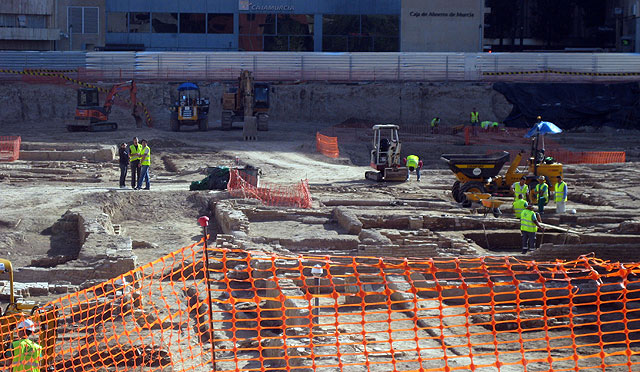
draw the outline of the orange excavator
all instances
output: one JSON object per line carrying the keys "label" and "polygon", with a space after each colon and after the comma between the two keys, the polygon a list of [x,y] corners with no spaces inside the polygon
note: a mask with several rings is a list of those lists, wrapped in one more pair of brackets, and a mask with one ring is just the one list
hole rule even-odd
{"label": "orange excavator", "polygon": [[67,126],[68,131],[72,132],[81,131],[97,132],[102,131],[115,131],[118,127],[117,123],[107,121],[114,102],[115,97],[119,92],[129,91],[130,95],[128,102],[132,108],[132,114],[138,128],[142,127],[142,119],[137,112],[138,103],[136,98],[137,88],[135,82],[132,80],[126,82],[120,83],[113,86],[108,93],[105,100],[104,106],[100,107],[99,100],[99,92],[98,88],[82,88],[77,91],[77,107],[75,113],[75,123]]}

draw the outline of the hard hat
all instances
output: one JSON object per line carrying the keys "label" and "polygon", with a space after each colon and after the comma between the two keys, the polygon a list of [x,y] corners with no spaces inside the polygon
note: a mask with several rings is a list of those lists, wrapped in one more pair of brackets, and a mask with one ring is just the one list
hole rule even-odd
{"label": "hard hat", "polygon": [[29,319],[26,319],[17,324],[17,330],[24,329],[34,332],[36,331],[36,328],[34,322]]}

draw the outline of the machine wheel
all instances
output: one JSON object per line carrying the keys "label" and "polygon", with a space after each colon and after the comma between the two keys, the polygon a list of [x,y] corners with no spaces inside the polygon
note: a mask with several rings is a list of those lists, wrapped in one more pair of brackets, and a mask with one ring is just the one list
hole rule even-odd
{"label": "machine wheel", "polygon": [[257,117],[257,130],[262,131],[268,131],[268,116],[265,114],[258,114]]}
{"label": "machine wheel", "polygon": [[457,202],[459,203],[462,202],[462,198],[460,196],[460,181],[455,181],[453,185],[451,190],[453,199]]}
{"label": "machine wheel", "polygon": [[180,130],[180,125],[178,120],[174,118],[171,118],[170,123],[171,130],[175,132],[179,132]]}
{"label": "machine wheel", "polygon": [[230,130],[232,127],[232,112],[227,112],[223,111],[222,113],[221,120],[221,128],[224,130]]}
{"label": "machine wheel", "polygon": [[483,184],[479,182],[475,181],[470,181],[472,182],[467,182],[462,185],[458,194],[462,200],[461,202],[463,207],[467,208],[471,206],[472,202],[466,198],[465,192],[483,193],[487,192]]}
{"label": "machine wheel", "polygon": [[198,120],[198,126],[200,131],[207,131],[208,129],[208,117],[206,117]]}
{"label": "machine wheel", "polygon": [[499,218],[502,214],[502,213],[499,208],[495,207],[497,208],[493,208],[492,211],[493,215],[495,218]]}

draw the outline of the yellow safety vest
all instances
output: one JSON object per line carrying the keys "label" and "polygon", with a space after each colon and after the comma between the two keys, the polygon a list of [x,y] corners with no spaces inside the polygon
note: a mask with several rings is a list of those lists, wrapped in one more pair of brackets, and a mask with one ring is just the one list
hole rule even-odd
{"label": "yellow safety vest", "polygon": [[525,209],[528,204],[525,200],[521,199],[518,199],[513,202],[513,209],[515,213],[516,218],[520,218],[522,213]]}
{"label": "yellow safety vest", "polygon": [[524,209],[521,213],[521,229],[522,231],[533,232],[537,232],[538,228],[534,221],[536,220],[536,216],[535,212],[532,211],[527,209]]}
{"label": "yellow safety vest", "polygon": [[140,160],[140,154],[142,150],[142,146],[143,145],[139,144],[137,146],[132,144],[132,145],[129,146],[130,152],[129,151],[130,157],[130,161],[132,162],[138,160]]}
{"label": "yellow safety vest", "polygon": [[498,122],[494,122],[490,125],[493,127],[498,127],[499,125],[499,123]]}
{"label": "yellow safety vest", "polygon": [[514,192],[515,200],[519,200],[518,195],[522,195],[525,200],[527,199],[527,195],[529,191],[528,189],[528,185],[525,183],[522,187],[518,181],[514,185]]}
{"label": "yellow safety vest", "polygon": [[419,157],[414,155],[411,155],[407,157],[407,159],[406,166],[409,167],[413,168],[417,168],[419,163]]}
{"label": "yellow safety vest", "polygon": [[479,122],[479,113],[477,112],[471,112],[471,121],[472,123],[476,123]]}
{"label": "yellow safety vest", "polygon": [[567,200],[567,187],[566,183],[563,181],[560,183],[556,183],[555,188],[555,202],[566,202]]}
{"label": "yellow safety vest", "polygon": [[147,146],[143,148],[140,154],[141,160],[141,165],[151,166],[150,165],[150,148]]}
{"label": "yellow safety vest", "polygon": [[548,185],[545,183],[540,184],[536,185],[535,190],[535,191],[537,194],[538,198],[542,198],[541,197],[547,200],[549,199]]}
{"label": "yellow safety vest", "polygon": [[433,118],[431,122],[431,127],[436,127],[439,123],[440,120],[435,118]]}
{"label": "yellow safety vest", "polygon": [[12,368],[12,372],[40,372],[39,367],[42,349],[42,347],[36,343],[28,339],[24,339],[12,342],[13,351]]}
{"label": "yellow safety vest", "polygon": [[488,129],[489,125],[491,125],[491,122],[489,121],[484,121],[482,122],[481,123],[481,128],[486,129]]}

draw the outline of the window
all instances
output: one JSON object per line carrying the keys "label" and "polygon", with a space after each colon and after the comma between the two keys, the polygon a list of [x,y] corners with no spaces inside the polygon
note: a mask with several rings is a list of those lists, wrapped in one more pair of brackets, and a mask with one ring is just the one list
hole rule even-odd
{"label": "window", "polygon": [[241,50],[250,51],[314,51],[314,45],[313,35],[314,31],[314,16],[303,14],[239,14],[239,29],[240,31],[239,44]]}
{"label": "window", "polygon": [[180,33],[193,33],[204,34],[206,29],[206,15],[203,13],[180,13]]}
{"label": "window", "polygon": [[128,13],[120,12],[111,12],[107,14],[107,32],[116,33],[124,33],[128,32]]}
{"label": "window", "polygon": [[154,33],[178,33],[178,13],[152,13],[152,28]]}
{"label": "window", "polygon": [[135,12],[131,12],[129,15],[129,33],[150,33],[150,13]]}
{"label": "window", "polygon": [[5,14],[0,14],[0,27],[9,27],[13,28],[17,27],[26,28],[46,28],[47,20],[45,15],[27,15]]}
{"label": "window", "polygon": [[233,14],[207,14],[207,33],[212,34],[233,34],[233,26],[234,28],[233,19]]}
{"label": "window", "polygon": [[68,7],[68,30],[76,34],[97,34],[99,31],[99,8],[95,7]]}
{"label": "window", "polygon": [[386,52],[399,51],[399,16],[395,15],[325,15],[323,18],[323,50],[334,52],[346,51],[353,52]]}

